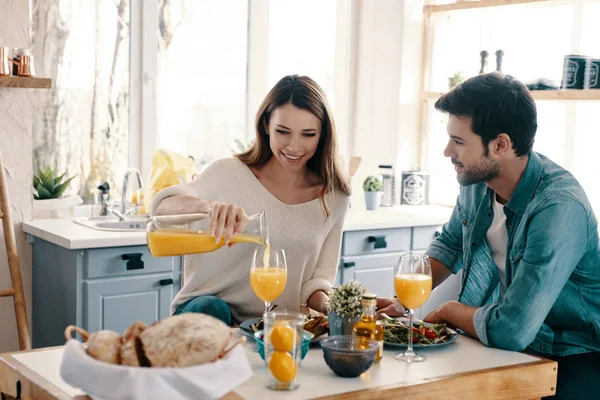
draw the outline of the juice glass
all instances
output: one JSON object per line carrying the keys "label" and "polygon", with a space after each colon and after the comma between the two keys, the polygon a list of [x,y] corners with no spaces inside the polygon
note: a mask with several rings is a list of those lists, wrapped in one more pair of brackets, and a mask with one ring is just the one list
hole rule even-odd
{"label": "juice glass", "polygon": [[287,280],[287,263],[284,249],[277,249],[266,246],[257,247],[254,252],[250,274],[250,283],[253,290],[257,297],[265,303],[265,313],[268,313],[271,302],[281,295],[285,288]]}
{"label": "juice glass", "polygon": [[430,261],[428,255],[416,254],[403,254],[400,259],[397,274],[394,282],[396,295],[403,306],[409,310],[409,318],[408,349],[394,357],[398,360],[408,362],[420,362],[426,359],[425,355],[416,354],[413,350],[413,328],[414,310],[424,304],[429,297],[432,289],[432,281]]}

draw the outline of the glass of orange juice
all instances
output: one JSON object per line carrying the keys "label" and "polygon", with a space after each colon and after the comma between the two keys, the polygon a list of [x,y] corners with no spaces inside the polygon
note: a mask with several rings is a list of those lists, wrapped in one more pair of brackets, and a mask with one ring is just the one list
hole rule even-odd
{"label": "glass of orange juice", "polygon": [[420,362],[426,359],[425,355],[417,354],[413,351],[413,328],[414,310],[424,304],[428,299],[432,289],[432,278],[430,261],[428,255],[410,253],[402,255],[399,262],[397,275],[394,280],[396,296],[405,308],[409,309],[409,321],[408,344],[407,350],[394,357],[398,360],[408,362]]}
{"label": "glass of orange juice", "polygon": [[281,295],[284,290],[287,280],[287,265],[285,251],[281,249],[272,248],[268,245],[257,247],[254,252],[250,274],[250,283],[253,290],[257,297],[265,303],[265,313],[268,313],[271,302]]}

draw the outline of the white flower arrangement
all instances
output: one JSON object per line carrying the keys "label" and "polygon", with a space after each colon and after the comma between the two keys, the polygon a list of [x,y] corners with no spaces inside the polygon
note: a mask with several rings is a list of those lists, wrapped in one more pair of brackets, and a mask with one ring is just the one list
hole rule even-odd
{"label": "white flower arrangement", "polygon": [[362,284],[353,280],[333,288],[329,295],[329,299],[327,303],[328,312],[333,312],[343,318],[360,316],[362,313],[362,301],[363,295],[367,293],[367,288]]}

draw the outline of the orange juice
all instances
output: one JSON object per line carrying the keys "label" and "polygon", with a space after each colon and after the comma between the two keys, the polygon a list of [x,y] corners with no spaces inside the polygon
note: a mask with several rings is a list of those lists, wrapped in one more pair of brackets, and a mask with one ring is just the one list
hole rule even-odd
{"label": "orange juice", "polygon": [[[152,255],[157,257],[168,256],[174,256],[210,252],[219,249],[225,245],[225,239],[223,238],[217,243],[211,234],[190,230],[159,230],[147,233],[147,241],[149,249]],[[230,243],[254,243],[264,245],[265,243],[257,236],[242,234],[236,234],[231,238]]]}
{"label": "orange juice", "polygon": [[395,291],[398,298],[404,307],[414,310],[424,304],[428,298],[432,289],[432,278],[426,274],[399,274],[395,276]]}
{"label": "orange juice", "polygon": [[261,299],[262,301],[270,303],[271,302],[281,295],[285,287],[287,279],[287,273],[285,269],[279,268],[255,268],[250,273],[250,283],[253,290],[257,297]]}

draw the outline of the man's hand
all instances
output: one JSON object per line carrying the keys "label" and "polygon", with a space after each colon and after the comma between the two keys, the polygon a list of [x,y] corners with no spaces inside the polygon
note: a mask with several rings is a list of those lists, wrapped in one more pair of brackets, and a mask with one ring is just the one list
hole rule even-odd
{"label": "man's hand", "polygon": [[402,305],[397,298],[387,298],[381,297],[383,298],[377,298],[377,313],[379,318],[381,313],[385,314],[391,317],[399,317],[405,315],[405,309]]}
{"label": "man's hand", "polygon": [[423,320],[425,322],[436,324],[437,323],[445,323],[449,322],[443,317],[444,311],[444,307],[449,303],[443,303],[443,304],[437,307],[429,313],[428,314]]}
{"label": "man's hand", "polygon": [[473,317],[478,308],[467,306],[456,301],[449,301],[432,310],[424,319],[425,322],[434,323],[447,323],[449,326],[459,328],[474,338],[479,339],[473,323]]}

